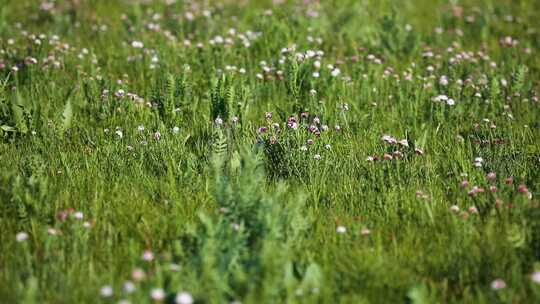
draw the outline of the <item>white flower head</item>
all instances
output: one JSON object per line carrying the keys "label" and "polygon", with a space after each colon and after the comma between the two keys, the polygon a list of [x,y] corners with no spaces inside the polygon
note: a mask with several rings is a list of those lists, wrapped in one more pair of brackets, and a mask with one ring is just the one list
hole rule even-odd
{"label": "white flower head", "polygon": [[112,286],[108,285],[104,286],[100,289],[100,295],[105,298],[112,297],[114,293]]}
{"label": "white flower head", "polygon": [[16,241],[19,242],[23,242],[27,240],[29,236],[28,233],[24,232],[20,232],[16,234]]}
{"label": "white flower head", "polygon": [[150,293],[151,298],[155,301],[162,301],[165,299],[166,295],[165,291],[161,288],[153,288]]}
{"label": "white flower head", "polygon": [[178,293],[175,298],[175,304],[191,304],[195,301],[194,300],[191,294],[183,291]]}

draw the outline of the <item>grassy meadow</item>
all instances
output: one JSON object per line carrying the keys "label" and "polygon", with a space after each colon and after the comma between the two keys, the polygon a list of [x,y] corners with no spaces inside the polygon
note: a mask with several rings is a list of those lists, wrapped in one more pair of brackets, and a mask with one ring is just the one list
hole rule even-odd
{"label": "grassy meadow", "polygon": [[228,0],[202,1],[174,0],[0,0],[0,303],[236,303],[540,303],[540,2],[535,0],[319,0]]}

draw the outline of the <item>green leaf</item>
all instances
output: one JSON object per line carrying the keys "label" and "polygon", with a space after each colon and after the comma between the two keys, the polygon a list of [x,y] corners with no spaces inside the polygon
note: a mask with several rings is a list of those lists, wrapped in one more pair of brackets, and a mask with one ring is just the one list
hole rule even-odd
{"label": "green leaf", "polygon": [[71,102],[68,98],[68,101],[67,101],[62,114],[62,128],[63,130],[67,130],[71,125],[73,116],[73,111]]}
{"label": "green leaf", "polygon": [[1,127],[0,125],[0,129],[6,132],[15,132],[16,130],[17,129],[11,126],[6,125],[2,125]]}
{"label": "green leaf", "polygon": [[425,304],[430,303],[429,298],[429,293],[427,287],[423,284],[418,284],[413,287],[409,290],[407,295],[413,304]]}
{"label": "green leaf", "polygon": [[24,134],[28,131],[26,122],[24,118],[24,108],[22,104],[23,102],[20,96],[17,94],[13,103],[12,104],[12,111],[13,113],[16,126],[19,131]]}

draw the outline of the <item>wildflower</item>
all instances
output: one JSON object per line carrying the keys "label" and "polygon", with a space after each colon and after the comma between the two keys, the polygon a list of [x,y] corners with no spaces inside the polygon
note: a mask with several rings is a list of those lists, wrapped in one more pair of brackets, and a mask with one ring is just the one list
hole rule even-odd
{"label": "wildflower", "polygon": [[218,116],[215,120],[214,119],[215,124],[219,126],[223,124],[223,119]]}
{"label": "wildflower", "polygon": [[473,165],[478,168],[482,167],[483,163],[483,158],[481,157],[476,157],[474,161]]}
{"label": "wildflower", "polygon": [[138,41],[133,41],[131,44],[132,47],[135,48],[139,48],[139,49],[144,47],[144,44],[142,42]]}
{"label": "wildflower", "polygon": [[108,298],[113,296],[113,290],[112,286],[108,285],[104,286],[100,289],[100,295],[105,298]]}
{"label": "wildflower", "polygon": [[317,126],[313,125],[310,125],[308,129],[309,132],[314,133],[318,132],[319,131]]}
{"label": "wildflower", "polygon": [[449,82],[447,76],[443,75],[444,76],[441,76],[439,80],[439,84],[443,86],[447,86]]}
{"label": "wildflower", "polygon": [[371,230],[366,227],[365,227],[361,229],[360,234],[364,236],[371,234]]}
{"label": "wildflower", "polygon": [[287,127],[295,130],[298,128],[298,124],[295,117],[291,116],[291,118],[290,116],[287,123]]}
{"label": "wildflower", "polygon": [[115,96],[118,98],[121,98],[125,96],[125,91],[122,89],[120,89],[115,92]]}
{"label": "wildflower", "polygon": [[123,132],[120,130],[116,130],[115,133],[118,137],[118,138],[122,139],[120,138],[123,138]]}
{"label": "wildflower", "polygon": [[145,277],[145,271],[140,268],[134,268],[132,272],[132,277],[134,281],[142,281]]}
{"label": "wildflower", "polygon": [[520,184],[518,187],[518,192],[524,194],[525,194],[529,192],[528,188],[523,184]]}
{"label": "wildflower", "polygon": [[92,227],[90,226],[92,226],[90,222],[86,221],[84,222],[83,223],[83,227],[88,229]]}
{"label": "wildflower", "polygon": [[439,95],[435,97],[432,100],[436,102],[446,102],[448,100],[448,96],[444,95]]}
{"label": "wildflower", "polygon": [[320,154],[315,154],[314,157],[315,160],[321,160],[321,158],[322,158]]}
{"label": "wildflower", "polygon": [[393,157],[397,158],[401,158],[403,157],[403,153],[401,151],[397,150],[392,153]]}
{"label": "wildflower", "polygon": [[126,294],[130,294],[134,292],[136,289],[135,284],[131,281],[125,281],[123,285],[123,290]]}
{"label": "wildflower", "polygon": [[152,300],[160,302],[161,301],[163,301],[166,295],[165,291],[161,288],[153,288],[150,293]]}
{"label": "wildflower", "polygon": [[463,180],[461,183],[461,187],[464,188],[468,187],[469,186],[469,182],[467,180]]}
{"label": "wildflower", "polygon": [[158,131],[157,130],[154,134],[154,136],[153,136],[155,140],[159,141],[161,138],[161,133]]}
{"label": "wildflower", "polygon": [[346,233],[347,230],[346,227],[342,226],[338,226],[336,229],[336,232],[341,234]]}
{"label": "wildflower", "polygon": [[495,279],[497,280],[492,281],[491,285],[491,289],[496,290],[500,290],[506,288],[506,282],[504,280],[500,279]]}
{"label": "wildflower", "polygon": [[176,126],[174,127],[173,127],[172,131],[174,134],[178,134],[180,132],[180,128]]}
{"label": "wildflower", "polygon": [[169,266],[169,270],[173,272],[177,272],[181,270],[181,269],[180,265],[173,263],[172,262]]}
{"label": "wildflower", "polygon": [[403,139],[399,141],[398,140],[398,144],[400,144],[400,145],[405,147],[409,147],[409,145],[407,139]]}
{"label": "wildflower", "polygon": [[57,230],[54,228],[51,227],[47,229],[48,234],[54,236],[58,235],[58,230]]}
{"label": "wildflower", "polygon": [[532,194],[524,184],[520,184],[518,188],[518,192],[526,195],[528,199],[532,199]]}
{"label": "wildflower", "polygon": [[450,208],[451,211],[455,213],[459,212],[460,210],[459,206],[455,205],[452,205]]}
{"label": "wildflower", "polygon": [[393,158],[394,157],[390,154],[386,153],[383,155],[383,159],[386,160],[392,160]]}
{"label": "wildflower", "polygon": [[531,278],[532,281],[537,284],[540,284],[540,271],[536,271],[532,273]]}
{"label": "wildflower", "polygon": [[263,126],[263,127],[258,128],[257,133],[260,134],[265,134],[268,130],[268,128]]}
{"label": "wildflower", "polygon": [[178,292],[175,298],[175,304],[191,304],[195,301],[194,300],[191,294],[187,292]]}
{"label": "wildflower", "polygon": [[383,135],[381,139],[389,144],[393,144],[397,143],[397,140],[393,137],[389,135]]}
{"label": "wildflower", "polygon": [[332,70],[331,73],[332,76],[335,77],[339,76],[341,72],[339,68],[336,68]]}
{"label": "wildflower", "polygon": [[271,112],[265,112],[265,118],[268,119],[272,119],[273,115],[273,113]]}
{"label": "wildflower", "polygon": [[303,151],[307,151],[308,150],[307,146],[304,145],[300,147],[300,150]]}
{"label": "wildflower", "polygon": [[327,144],[323,147],[327,150],[330,150],[331,149],[331,145],[329,144]]}
{"label": "wildflower", "polygon": [[415,148],[415,152],[416,154],[421,156],[422,154],[423,156],[424,152],[423,150],[419,148]]}
{"label": "wildflower", "polygon": [[147,250],[143,252],[142,258],[143,260],[149,262],[153,260],[154,259],[154,255],[152,251],[148,250]]}
{"label": "wildflower", "polygon": [[239,122],[239,118],[236,116],[235,115],[232,119],[232,122],[235,124]]}
{"label": "wildflower", "polygon": [[468,208],[468,212],[472,214],[478,214],[478,211],[476,207],[474,206],[472,206]]}
{"label": "wildflower", "polygon": [[240,224],[236,223],[232,223],[231,226],[232,229],[236,231],[241,231],[239,230],[243,227]]}
{"label": "wildflower", "polygon": [[496,173],[492,172],[491,172],[489,173],[488,173],[486,177],[487,177],[488,180],[494,180],[496,177]]}
{"label": "wildflower", "polygon": [[308,145],[313,145],[314,144],[314,140],[310,139],[308,139],[307,142]]}
{"label": "wildflower", "polygon": [[16,234],[16,241],[18,242],[22,242],[26,241],[29,237],[28,233],[24,232],[20,232]]}
{"label": "wildflower", "polygon": [[79,212],[75,212],[73,215],[75,219],[82,220],[84,218],[84,214],[82,212],[78,211]]}

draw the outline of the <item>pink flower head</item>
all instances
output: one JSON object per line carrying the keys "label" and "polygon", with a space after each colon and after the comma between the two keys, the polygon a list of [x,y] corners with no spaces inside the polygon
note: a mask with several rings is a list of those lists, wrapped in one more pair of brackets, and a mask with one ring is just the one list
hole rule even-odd
{"label": "pink flower head", "polygon": [[500,279],[495,279],[491,284],[491,288],[494,290],[500,290],[506,288],[506,282],[504,280]]}
{"label": "pink flower head", "polygon": [[134,268],[132,272],[132,277],[134,281],[140,281],[144,280],[144,279],[146,275],[144,271],[140,268]]}
{"label": "pink flower head", "polygon": [[403,157],[403,153],[401,151],[397,150],[393,152],[392,155],[396,158],[401,158]]}
{"label": "pink flower head", "polygon": [[268,130],[268,128],[263,126],[263,127],[258,128],[257,133],[260,134],[265,134]]}
{"label": "pink flower head", "polygon": [[298,124],[296,118],[294,116],[290,116],[288,119],[287,126],[288,128],[296,130],[298,128]]}
{"label": "pink flower head", "polygon": [[148,250],[146,250],[143,254],[142,258],[143,258],[144,261],[148,261],[149,262],[153,260],[154,259],[154,255],[152,251]]}
{"label": "pink flower head", "polygon": [[521,184],[518,187],[518,192],[523,194],[527,194],[529,191],[527,187],[525,186],[527,185]]}

